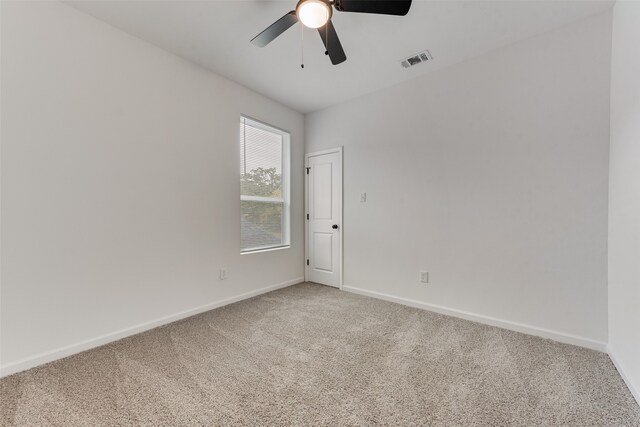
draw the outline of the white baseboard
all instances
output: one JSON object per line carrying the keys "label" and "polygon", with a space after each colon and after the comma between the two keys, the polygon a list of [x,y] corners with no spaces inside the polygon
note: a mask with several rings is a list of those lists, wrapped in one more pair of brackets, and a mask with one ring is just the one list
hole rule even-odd
{"label": "white baseboard", "polygon": [[640,392],[631,382],[625,371],[620,364],[616,358],[614,353],[611,347],[607,345],[607,352],[609,357],[627,386],[633,396],[638,404],[640,406]]}
{"label": "white baseboard", "polygon": [[0,378],[88,350],[164,325],[198,314],[262,294],[303,282],[304,278],[300,277],[285,282],[265,287],[184,311],[150,321],[84,341],[42,353],[20,360],[0,366]]}
{"label": "white baseboard", "polygon": [[579,346],[603,352],[607,352],[607,347],[606,343],[597,341],[587,338],[564,333],[528,325],[495,318],[450,308],[431,304],[419,301],[368,290],[344,285],[343,290],[350,292],[372,297],[409,306],[459,318],[527,334],[546,338],[563,343]]}

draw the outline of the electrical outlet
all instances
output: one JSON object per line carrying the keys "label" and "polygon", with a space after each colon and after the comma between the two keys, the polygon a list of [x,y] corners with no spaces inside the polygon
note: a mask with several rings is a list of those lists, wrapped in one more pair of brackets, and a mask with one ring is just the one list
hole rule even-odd
{"label": "electrical outlet", "polygon": [[429,272],[425,271],[420,271],[420,275],[419,279],[421,283],[429,283]]}
{"label": "electrical outlet", "polygon": [[221,270],[220,268],[220,277],[219,275],[220,280],[224,280],[227,279],[227,272],[226,268],[222,268]]}
{"label": "electrical outlet", "polygon": [[367,196],[366,192],[364,192],[360,194],[360,201],[361,203],[365,203],[367,198]]}

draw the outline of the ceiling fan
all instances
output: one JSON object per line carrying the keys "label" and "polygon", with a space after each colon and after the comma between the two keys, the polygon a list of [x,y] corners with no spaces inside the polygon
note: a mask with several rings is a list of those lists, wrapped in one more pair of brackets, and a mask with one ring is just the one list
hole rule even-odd
{"label": "ceiling fan", "polygon": [[346,56],[331,20],[334,8],[341,12],[355,12],[403,16],[407,14],[411,6],[412,0],[299,0],[294,10],[287,13],[251,40],[252,43],[260,47],[264,47],[299,21],[305,26],[312,29],[317,29],[326,49],[325,53],[334,65],[340,64],[346,60]]}

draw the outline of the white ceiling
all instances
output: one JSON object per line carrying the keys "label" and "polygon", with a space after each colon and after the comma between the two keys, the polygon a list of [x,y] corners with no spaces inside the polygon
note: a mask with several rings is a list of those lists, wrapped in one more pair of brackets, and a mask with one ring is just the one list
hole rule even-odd
{"label": "white ceiling", "polygon": [[[183,1],[68,1],[70,5],[117,27],[304,113],[324,108],[419,76],[531,36],[605,11],[613,6],[613,1],[523,1],[435,1],[415,0],[408,15],[404,17],[335,12],[333,21],[347,56],[345,63],[333,67],[325,54],[320,37],[315,30],[304,29],[304,69],[300,68],[301,28],[295,25],[264,49],[250,44],[251,39],[270,24],[295,7],[296,0],[267,0]],[[432,62],[403,70],[398,60],[428,48],[435,58]]]}

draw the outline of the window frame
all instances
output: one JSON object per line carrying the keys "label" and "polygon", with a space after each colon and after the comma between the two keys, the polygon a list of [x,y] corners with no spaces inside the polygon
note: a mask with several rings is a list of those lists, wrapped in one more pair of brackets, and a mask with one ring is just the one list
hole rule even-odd
{"label": "window frame", "polygon": [[[240,133],[238,137],[239,142],[238,146],[241,156],[242,144],[243,140],[242,127],[248,125],[261,130],[279,135],[282,139],[282,146],[281,157],[282,161],[281,180],[281,198],[277,198],[242,195],[241,179],[238,180],[240,198],[240,202],[247,201],[253,202],[282,204],[282,242],[278,244],[245,249],[242,248],[242,227],[240,227],[240,253],[243,255],[290,248],[291,244],[290,237],[290,221],[291,217],[290,198],[290,144],[291,136],[290,132],[248,116],[243,114],[240,117]],[[238,177],[242,178],[242,169]],[[241,165],[241,158],[238,164]]]}

